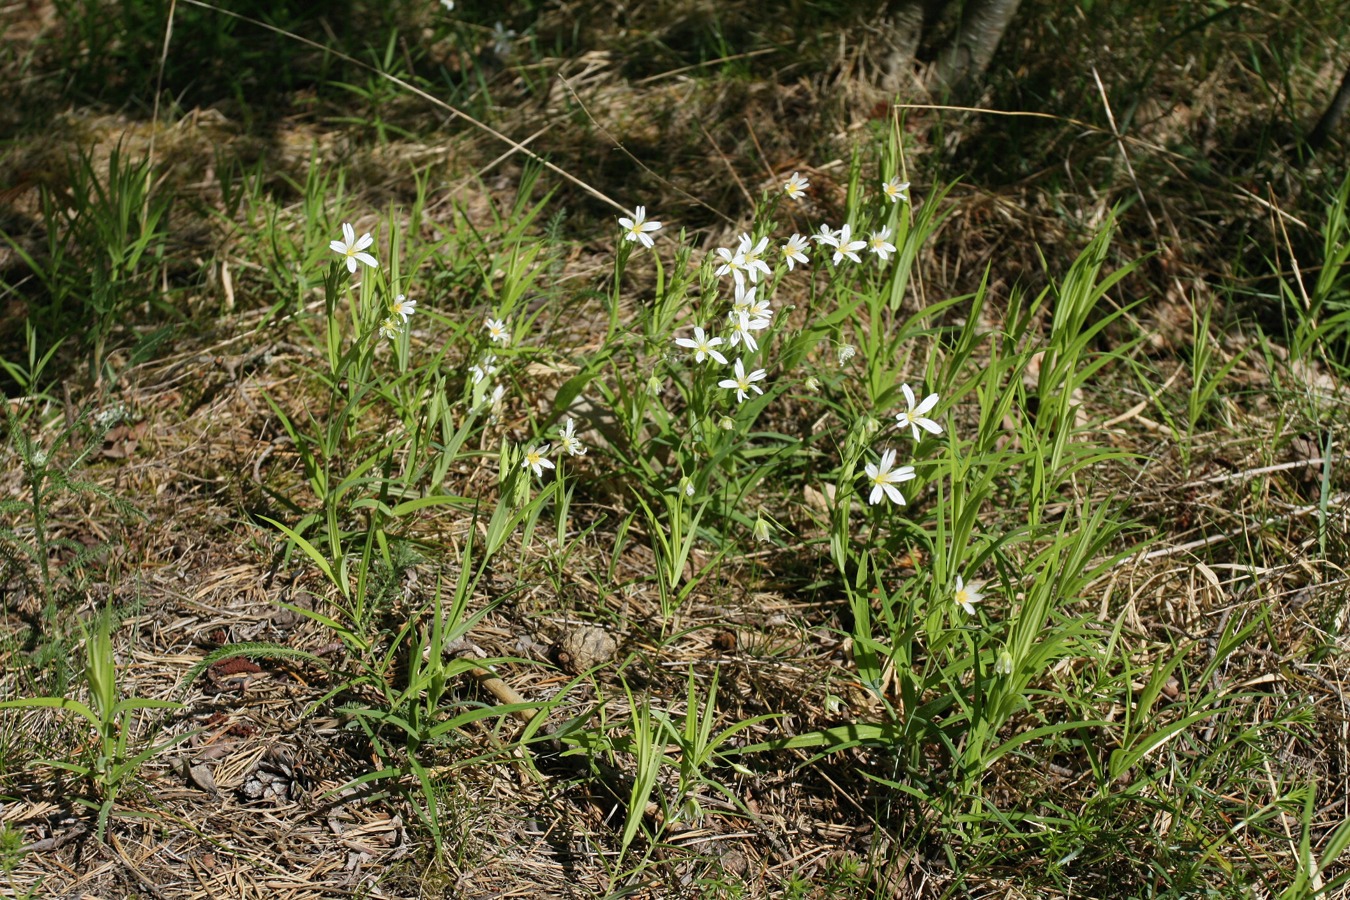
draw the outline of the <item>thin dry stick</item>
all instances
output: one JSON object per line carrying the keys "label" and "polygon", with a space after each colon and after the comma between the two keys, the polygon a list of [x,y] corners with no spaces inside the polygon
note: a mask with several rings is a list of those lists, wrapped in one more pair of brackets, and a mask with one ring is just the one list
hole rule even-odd
{"label": "thin dry stick", "polygon": [[1163,392],[1168,389],[1185,368],[1184,363],[1168,378],[1166,382],[1148,397],[1123,413],[1103,423],[1100,427],[1104,429],[1109,428],[1133,418],[1137,416]]}
{"label": "thin dry stick", "polygon": [[1116,142],[1130,178],[1156,238],[1160,240],[1160,232],[1138,180],[1116,122],[1103,84],[1094,65],[1092,72],[1096,84],[1102,99],[1105,112],[1111,127],[1111,132]]}
{"label": "thin dry stick", "polygon": [[[1122,560],[1116,565],[1121,565],[1130,561],[1145,561],[1180,554],[1261,530],[1268,526],[1304,516],[1321,510],[1321,503],[1295,508],[1286,514],[1269,518],[1253,525],[1246,525],[1234,530],[1172,547],[1163,548]],[[1350,493],[1344,493],[1331,497],[1326,506],[1341,505],[1350,499]]]}
{"label": "thin dry stick", "polygon": [[530,150],[520,143],[453,106],[402,79],[380,70],[374,66],[332,48],[257,19],[224,9],[202,0],[183,0],[187,3],[244,21],[322,51],[396,84],[413,94],[465,121],[527,156],[547,169],[579,187],[597,199],[624,213],[632,212],[621,204],[591,185]]}
{"label": "thin dry stick", "polygon": [[1329,461],[1334,464],[1350,458],[1346,456],[1337,457],[1319,457],[1272,465],[1209,477],[1181,485],[1180,489],[1186,489],[1211,484],[1242,480],[1265,474],[1327,463]]}

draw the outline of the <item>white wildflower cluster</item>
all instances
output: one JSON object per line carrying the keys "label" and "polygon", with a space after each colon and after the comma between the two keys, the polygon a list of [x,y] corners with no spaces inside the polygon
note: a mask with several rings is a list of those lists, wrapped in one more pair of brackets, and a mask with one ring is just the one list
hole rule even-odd
{"label": "white wildflower cluster", "polygon": [[[330,249],[341,257],[341,262],[352,276],[358,272],[358,262],[370,268],[378,268],[378,260],[366,250],[374,244],[374,237],[368,232],[357,238],[354,226],[344,222],[341,227],[343,237],[330,241]],[[379,326],[379,335],[392,340],[399,336],[417,308],[417,301],[408,299],[404,294],[398,294],[388,307],[388,313]]]}

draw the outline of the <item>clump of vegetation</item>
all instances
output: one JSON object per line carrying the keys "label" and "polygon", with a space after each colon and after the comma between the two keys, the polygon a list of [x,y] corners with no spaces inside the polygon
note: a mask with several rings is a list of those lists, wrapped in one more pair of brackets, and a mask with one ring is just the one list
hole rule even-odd
{"label": "clump of vegetation", "polygon": [[[0,859],[11,893],[294,889],[391,895],[926,896],[1336,896],[1350,880],[1339,747],[1344,619],[1347,197],[1343,148],[1320,127],[1343,70],[1334,5],[1190,8],[1083,1],[1067,11],[1012,3],[890,4],[890,13],[811,3],[769,23],[744,6],[541,4],[499,13],[471,2],[356,4],[314,15],[295,5],[64,4],[4,32],[12,190],[3,195],[6,401],[0,728]],[[962,59],[972,28],[1004,38]]]}

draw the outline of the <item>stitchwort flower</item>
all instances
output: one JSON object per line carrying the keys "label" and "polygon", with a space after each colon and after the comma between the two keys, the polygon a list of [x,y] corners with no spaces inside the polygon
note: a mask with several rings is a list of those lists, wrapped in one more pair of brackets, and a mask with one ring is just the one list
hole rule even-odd
{"label": "stitchwort flower", "polygon": [[390,307],[390,311],[392,315],[396,315],[401,317],[402,321],[406,323],[414,312],[416,311],[417,301],[413,300],[409,300],[402,294],[398,294]]}
{"label": "stitchwort flower", "polygon": [[799,173],[794,171],[790,178],[783,185],[783,191],[789,198],[795,201],[801,201],[805,195],[805,190],[809,185],[809,181],[799,175]]}
{"label": "stitchwort flower", "polygon": [[491,318],[487,317],[485,321],[485,328],[489,331],[490,340],[501,343],[504,345],[508,344],[510,339],[510,334],[505,320]]}
{"label": "stitchwort flower", "polygon": [[383,320],[379,328],[379,332],[381,336],[392,340],[396,339],[401,332],[403,321],[396,315],[390,315]]}
{"label": "stitchwort flower", "polygon": [[637,206],[633,218],[620,217],[618,222],[625,231],[624,239],[631,242],[639,242],[645,247],[651,249],[655,244],[650,234],[662,228],[662,223],[658,221],[647,221],[645,206]]}
{"label": "stitchwort flower", "polygon": [[909,199],[907,192],[910,185],[910,182],[901,182],[897,176],[890,179],[890,180],[883,182],[882,189],[886,197],[893,203],[897,202],[902,199],[908,201]]}
{"label": "stitchwort flower", "polygon": [[343,257],[349,273],[356,274],[358,261],[372,268],[378,268],[378,262],[372,255],[364,251],[373,244],[373,238],[370,233],[365,233],[357,240],[353,226],[349,223],[342,223],[343,239],[330,241],[330,248]]}
{"label": "stitchwort flower", "polygon": [[575,434],[575,423],[573,418],[569,416],[563,427],[559,429],[560,445],[570,456],[586,455],[587,449],[580,439]]}
{"label": "stitchwort flower", "polygon": [[888,241],[890,234],[890,226],[886,226],[879,231],[871,232],[868,243],[868,249],[879,256],[882,262],[888,261],[891,254],[896,252],[896,247]]}
{"label": "stitchwort flower", "polygon": [[852,240],[851,227],[847,222],[829,242],[835,249],[832,259],[833,265],[837,266],[843,259],[847,258],[856,263],[862,262],[857,252],[867,247],[867,242],[860,240]]}
{"label": "stitchwort flower", "polygon": [[542,478],[544,468],[556,468],[554,463],[546,458],[545,454],[550,450],[548,443],[529,447],[525,452],[522,462],[522,469],[532,469],[535,475]]}
{"label": "stitchwort flower", "polygon": [[734,364],[734,377],[719,381],[718,386],[723,388],[735,390],[738,403],[744,402],[751,390],[758,394],[763,394],[762,390],[755,382],[763,380],[767,377],[766,371],[762,369],[755,370],[747,374],[744,368],[743,360],[739,357]]}
{"label": "stitchwort flower", "polygon": [[915,478],[916,474],[913,466],[894,467],[896,452],[893,448],[884,451],[878,464],[869,463],[865,465],[865,472],[872,486],[869,498],[869,504],[874,505],[878,504],[884,496],[897,505],[905,505],[906,501],[896,485]]}
{"label": "stitchwort flower", "polygon": [[790,272],[794,269],[794,263],[809,264],[809,259],[805,253],[808,246],[807,239],[796,233],[780,248]]}
{"label": "stitchwort flower", "polygon": [[973,582],[966,586],[959,574],[955,579],[953,598],[959,607],[968,615],[974,615],[976,611],[974,605],[982,601],[984,597],[979,588],[983,585],[979,582]]}
{"label": "stitchwort flower", "polygon": [[727,365],[727,359],[721,352],[715,349],[716,346],[725,343],[725,339],[718,337],[708,337],[701,327],[695,326],[693,338],[677,338],[674,342],[679,346],[688,348],[694,351],[695,362],[703,362],[706,358],[711,358],[722,365]]}
{"label": "stitchwort flower", "polygon": [[767,248],[768,237],[762,237],[758,243],[752,243],[752,237],[748,234],[742,234],[738,254],[742,260],[742,266],[752,284],[757,283],[761,274],[765,276],[771,275],[771,271],[767,263],[762,257]]}
{"label": "stitchwort flower", "polygon": [[939,395],[933,392],[916,405],[916,396],[908,384],[902,384],[901,388],[906,400],[907,409],[895,415],[897,426],[902,429],[910,427],[915,441],[921,440],[920,428],[935,435],[942,433],[942,426],[926,416],[935,406],[939,399]]}
{"label": "stitchwort flower", "polygon": [[498,360],[494,354],[486,354],[481,364],[471,365],[470,370],[472,374],[472,384],[478,384],[486,377],[490,377],[497,369],[494,363]]}

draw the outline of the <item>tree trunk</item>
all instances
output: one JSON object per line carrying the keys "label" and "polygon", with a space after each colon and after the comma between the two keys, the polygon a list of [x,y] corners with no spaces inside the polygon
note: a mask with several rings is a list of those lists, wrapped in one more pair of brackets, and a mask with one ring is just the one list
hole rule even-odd
{"label": "tree trunk", "polygon": [[1020,0],[967,0],[960,24],[948,43],[939,53],[935,64],[929,74],[929,88],[936,94],[949,94],[958,92],[970,81],[983,75],[992,59],[996,48],[1020,4]]}
{"label": "tree trunk", "polygon": [[883,30],[890,35],[884,56],[880,61],[881,82],[878,86],[891,95],[910,93],[907,89],[913,84],[913,63],[925,24],[925,7],[930,0],[889,0],[885,7]]}
{"label": "tree trunk", "polygon": [[1337,92],[1330,104],[1310,134],[1307,141],[1309,146],[1315,150],[1324,145],[1350,109],[1350,68],[1348,68],[1344,76]]}

